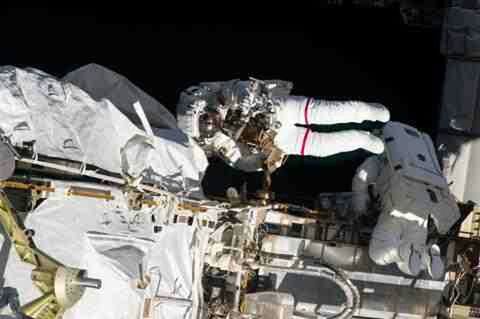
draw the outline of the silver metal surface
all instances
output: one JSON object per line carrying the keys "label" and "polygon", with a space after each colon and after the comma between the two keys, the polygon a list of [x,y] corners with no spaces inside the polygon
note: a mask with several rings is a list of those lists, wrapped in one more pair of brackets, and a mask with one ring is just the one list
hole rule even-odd
{"label": "silver metal surface", "polygon": [[175,304],[178,305],[189,307],[192,305],[192,300],[188,299],[175,297],[163,296],[155,296],[154,300],[156,303],[156,305],[163,303]]}
{"label": "silver metal surface", "polygon": [[86,277],[79,277],[72,283],[74,284],[83,287],[98,289],[100,289],[102,285],[102,284],[101,280],[97,279],[90,278]]}
{"label": "silver metal surface", "polygon": [[55,288],[55,295],[57,299],[61,306],[65,308],[69,308],[75,304],[84,294],[85,288],[81,286],[76,284],[77,277],[80,276],[81,270],[72,268],[59,267],[55,275],[55,280],[54,284]]}
{"label": "silver metal surface", "polygon": [[[329,242],[317,241],[273,235],[269,235],[270,247],[267,247],[268,264],[275,267],[265,268],[275,280],[274,289],[281,292],[289,292],[294,295],[296,302],[296,314],[298,318],[316,318],[329,317],[323,312],[332,313],[343,303],[344,298],[335,286],[323,279],[314,277],[322,267],[317,266],[319,262],[330,264],[342,268],[357,287],[361,294],[362,302],[360,310],[355,315],[367,318],[429,318],[429,314],[435,313],[445,284],[444,280],[431,280],[426,274],[418,278],[409,277],[400,272],[394,265],[384,267],[374,264],[368,257],[368,247],[359,246]],[[274,251],[282,254],[275,254]]]}

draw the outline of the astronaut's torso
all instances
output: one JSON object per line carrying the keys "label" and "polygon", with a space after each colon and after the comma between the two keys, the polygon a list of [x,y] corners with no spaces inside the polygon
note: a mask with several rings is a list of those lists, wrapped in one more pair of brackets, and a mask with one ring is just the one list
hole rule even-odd
{"label": "astronaut's torso", "polygon": [[252,80],[248,81],[233,80],[222,82],[206,82],[189,88],[181,93],[177,110],[179,126],[182,130],[194,138],[209,156],[218,155],[230,165],[248,171],[262,170],[267,165],[272,172],[279,164],[273,158],[283,161],[283,156],[275,148],[273,140],[280,125],[276,118],[276,111],[278,96],[287,96],[292,87],[291,83],[282,81],[264,81]]}

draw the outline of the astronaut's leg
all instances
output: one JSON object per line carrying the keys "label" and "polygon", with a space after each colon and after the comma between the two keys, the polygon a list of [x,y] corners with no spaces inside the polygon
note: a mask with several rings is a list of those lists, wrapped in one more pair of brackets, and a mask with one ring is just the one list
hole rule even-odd
{"label": "astronaut's leg", "polygon": [[287,154],[307,156],[326,157],[339,153],[363,149],[376,154],[381,154],[384,150],[384,145],[381,139],[365,131],[350,130],[331,133],[320,133],[314,132],[307,128],[292,126],[287,128],[282,128],[275,138],[275,144],[283,151]]}
{"label": "astronaut's leg", "polygon": [[431,246],[427,245],[427,232],[426,221],[422,224],[405,219],[408,215],[407,213],[403,219],[401,214],[395,217],[396,212],[389,213],[383,212],[380,216],[371,238],[369,245],[369,256],[377,265],[387,265],[392,263],[396,263],[399,269],[404,273],[413,276],[419,275],[421,271],[426,270],[429,275],[436,280],[440,278],[445,274],[444,262],[441,256],[439,247],[435,244]]}
{"label": "astronaut's leg", "polygon": [[373,103],[369,103],[358,101],[333,101],[319,100],[298,96],[290,96],[280,100],[277,112],[279,121],[283,124],[298,124],[307,125],[311,124],[328,125],[343,123],[361,123],[368,120],[373,121],[388,122],[390,119],[390,114],[387,108],[381,104]]}
{"label": "astronaut's leg", "polygon": [[381,214],[379,218],[369,243],[369,256],[376,264],[384,266],[401,261],[400,254],[398,248],[401,243],[402,231],[402,227],[401,222],[396,219],[392,218],[387,214]]}
{"label": "astronaut's leg", "polygon": [[410,224],[409,225],[405,224],[405,229],[408,229],[402,235],[402,243],[398,248],[401,261],[397,263],[399,269],[405,273],[415,276],[424,270],[434,279],[440,279],[444,274],[445,269],[443,259],[440,252],[440,248],[436,244],[428,245],[427,240],[427,221],[425,224],[421,226]]}
{"label": "astronaut's leg", "polygon": [[[389,264],[396,263],[398,267],[402,272],[416,277],[425,267],[422,259],[425,248],[424,244],[427,235],[420,231],[411,233],[402,231],[408,223],[400,219],[393,217],[386,213],[382,213],[378,220],[377,224],[372,235],[369,245],[369,256],[376,264],[384,266]],[[404,238],[409,235],[409,238]]]}
{"label": "astronaut's leg", "polygon": [[388,122],[390,119],[390,114],[387,108],[380,104],[372,103],[367,103],[359,101],[343,101],[345,102],[332,101],[314,100],[309,110],[309,123],[314,124],[320,124],[324,125],[342,123],[361,123],[365,121],[371,121]]}

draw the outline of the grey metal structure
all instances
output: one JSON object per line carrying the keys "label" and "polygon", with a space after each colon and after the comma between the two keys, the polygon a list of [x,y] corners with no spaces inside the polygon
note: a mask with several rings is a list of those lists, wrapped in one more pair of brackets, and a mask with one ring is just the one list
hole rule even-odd
{"label": "grey metal structure", "polygon": [[313,314],[324,313],[326,317],[338,312],[340,306],[344,300],[341,291],[333,284],[315,275],[320,265],[324,263],[333,265],[343,270],[358,289],[361,296],[361,304],[354,316],[368,318],[423,318],[427,317],[435,318],[434,314],[438,312],[443,290],[446,284],[444,280],[434,280],[424,273],[418,277],[413,277],[403,274],[394,265],[384,266],[379,266],[372,262],[368,255],[368,247],[357,244],[343,243],[337,240],[333,241],[325,241],[277,235],[268,235],[263,242],[264,252],[269,254],[269,264],[261,269],[262,273],[273,278],[274,288],[281,292],[290,292],[296,299],[296,313],[303,313],[305,318],[311,318]]}

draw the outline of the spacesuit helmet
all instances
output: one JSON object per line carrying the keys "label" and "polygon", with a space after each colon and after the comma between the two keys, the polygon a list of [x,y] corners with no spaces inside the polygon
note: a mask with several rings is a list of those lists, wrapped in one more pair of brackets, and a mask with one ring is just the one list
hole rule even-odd
{"label": "spacesuit helmet", "polygon": [[216,110],[210,110],[200,115],[199,122],[199,132],[201,137],[206,138],[212,138],[216,132],[220,131],[222,125],[222,121],[221,116]]}
{"label": "spacesuit helmet", "polygon": [[261,94],[261,89],[260,85],[256,81],[250,80],[238,80],[233,80],[223,87],[221,94],[223,102],[223,104],[229,106],[233,108],[239,108],[244,107],[249,108],[254,105],[257,98]]}

